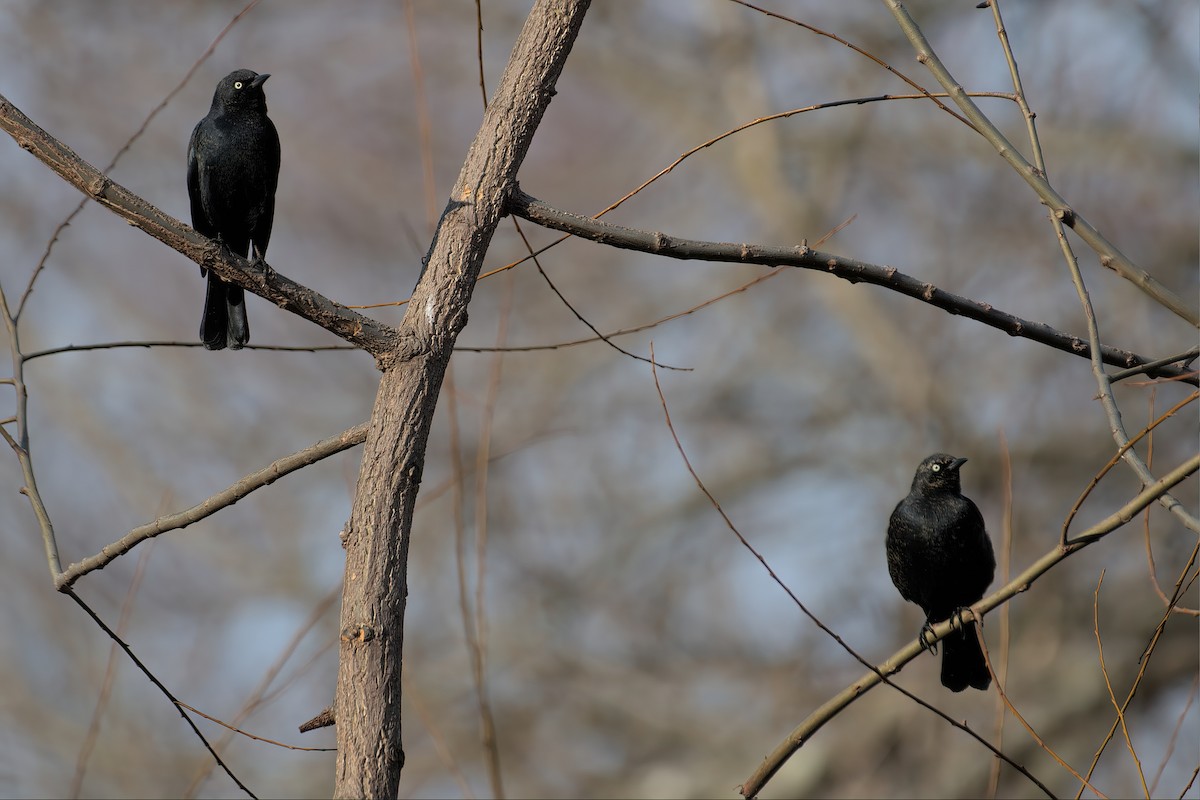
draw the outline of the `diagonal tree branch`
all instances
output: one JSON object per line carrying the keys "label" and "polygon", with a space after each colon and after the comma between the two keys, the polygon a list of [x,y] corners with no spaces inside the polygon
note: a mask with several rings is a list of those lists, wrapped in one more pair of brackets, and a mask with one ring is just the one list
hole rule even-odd
{"label": "diagonal tree branch", "polygon": [[917,60],[926,66],[978,131],[1031,187],[1056,218],[1069,227],[1100,256],[1101,265],[1114,271],[1137,286],[1160,304],[1194,326],[1200,326],[1200,315],[1177,295],[1132,261],[1109,241],[1061,196],[1047,180],[1044,171],[1031,164],[976,105],[938,57],[916,22],[900,0],[883,0],[917,53]]}
{"label": "diagonal tree branch", "polygon": [[392,356],[398,340],[394,329],[342,306],[314,291],[280,274],[264,262],[253,263],[233,253],[220,244],[203,236],[115,182],[35,124],[0,94],[0,128],[67,182],[101,205],[203,267],[286,310],[311,321],[349,342],[369,352],[381,361]]}
{"label": "diagonal tree branch", "polygon": [[[786,247],[690,240],[616,225],[560,210],[519,190],[509,199],[508,212],[541,226],[612,246],[682,260],[699,260],[796,267],[829,273],[853,283],[864,282],[884,287],[950,312],[978,321],[1014,336],[1028,339],[1074,355],[1089,358],[1092,351],[1087,341],[1057,330],[1043,323],[1026,320],[982,303],[947,292],[886,265],[876,265],[811,249],[805,245]],[[1151,376],[1176,378],[1195,386],[1200,380],[1196,373],[1168,362],[1152,368],[1150,360],[1138,354],[1103,345],[1101,355],[1105,363],[1124,368],[1138,368]]]}
{"label": "diagonal tree branch", "polygon": [[367,423],[363,423],[340,433],[322,440],[305,449],[279,459],[262,469],[244,477],[226,489],[211,496],[201,503],[186,510],[164,516],[136,528],[116,542],[106,546],[98,553],[73,564],[55,576],[56,589],[67,592],[77,580],[88,573],[101,568],[143,542],[169,531],[184,528],[209,516],[284,476],[337,453],[361,444],[366,439]]}
{"label": "diagonal tree branch", "polygon": [[97,613],[76,594],[71,588],[64,593],[78,604],[93,621],[122,649],[135,665],[150,681],[175,707],[177,711],[212,756],[217,764],[245,794],[252,798],[258,798],[236,775],[200,730],[196,723],[187,713],[180,701],[134,653],[129,645],[99,617]]}
{"label": "diagonal tree branch", "polygon": [[[1025,591],[1044,574],[1073,554],[1125,525],[1145,508],[1173,487],[1200,469],[1200,454],[1174,468],[1152,485],[1145,488],[1114,513],[1090,527],[1065,545],[1059,544],[1038,559],[1008,583],[971,607],[970,613],[932,625],[933,641],[939,641],[951,631],[958,629]],[[920,640],[915,639],[896,653],[815,710],[780,743],[757,767],[738,790],[746,798],[755,797],[790,757],[812,738],[828,721],[881,682],[882,678],[899,672],[905,664],[921,655],[925,649]]]}

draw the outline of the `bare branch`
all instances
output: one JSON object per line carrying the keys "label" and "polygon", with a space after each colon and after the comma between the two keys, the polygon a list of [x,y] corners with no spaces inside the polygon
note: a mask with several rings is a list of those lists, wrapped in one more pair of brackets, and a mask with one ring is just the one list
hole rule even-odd
{"label": "bare branch", "polygon": [[1034,190],[1055,217],[1074,230],[1100,257],[1101,265],[1115,271],[1165,307],[1194,326],[1200,326],[1200,314],[1177,295],[1135,264],[1110,242],[1063,198],[1046,179],[1044,173],[1024,158],[1012,144],[971,99],[941,61],[913,18],[900,0],[884,0],[917,53],[917,60],[926,66],[978,131]]}
{"label": "bare branch", "polygon": [[[763,556],[748,541],[725,512],[716,498],[709,490],[696,472],[683,448],[670,417],[670,412],[658,378],[653,345],[651,343],[649,363],[666,424],[682,461],[697,486],[742,546],[760,562],[774,582],[781,587],[802,613],[857,661],[872,671],[869,675],[886,684],[917,704],[937,715],[953,726],[963,731],[1031,781],[1050,797],[1054,797],[1047,787],[1028,771],[964,723],[957,721],[941,710],[904,688],[890,681],[888,676],[875,667],[855,650],[804,605],[791,589],[778,576]],[[849,704],[861,691],[853,685],[825,705],[839,710]],[[744,785],[740,790],[745,796],[751,796]],[[761,779],[763,783],[774,774],[774,770]],[[776,762],[775,771],[786,759],[786,755],[783,760]]]}
{"label": "bare branch", "polygon": [[[1077,356],[1090,357],[1090,345],[1082,339],[1059,331],[1043,323],[1025,320],[982,303],[950,293],[909,276],[890,266],[872,264],[814,250],[805,246],[781,247],[684,239],[660,233],[628,228],[559,210],[518,190],[509,200],[508,212],[542,226],[611,246],[682,260],[698,260],[796,267],[828,273],[853,283],[863,282],[884,287],[950,312],[978,321],[1014,336],[1025,338]],[[1103,345],[1101,352],[1104,362],[1119,367],[1142,367],[1153,375],[1176,378],[1193,385],[1200,383],[1197,374],[1169,364],[1149,369],[1149,359],[1134,353]]]}
{"label": "bare branch", "polygon": [[[1076,793],[1076,800],[1080,799],[1085,789],[1090,786],[1088,782],[1093,774],[1103,753],[1114,736],[1123,716],[1127,711],[1145,675],[1153,653],[1171,616],[1173,605],[1184,589],[1188,588],[1196,576],[1188,581],[1188,573],[1193,562],[1189,562],[1182,572],[1176,588],[1176,594],[1171,603],[1163,612],[1138,661],[1138,670],[1124,701],[1117,710],[1117,715],[1093,756],[1085,779]],[[1139,776],[1142,770],[1139,764]]]}
{"label": "bare branch", "polygon": [[[68,796],[74,800],[80,797],[84,777],[90,757],[98,740],[103,716],[108,707],[116,677],[116,666],[118,659],[118,647],[115,642],[110,648],[100,689],[84,740],[80,747]],[[134,607],[134,602],[144,578],[147,563],[154,548],[150,546],[143,549],[136,566],[120,610],[116,631],[117,635],[122,637],[126,634],[128,623]]]}
{"label": "bare branch", "polygon": [[[179,348],[190,349],[203,347],[203,343],[195,341],[161,340],[146,340],[144,341],[130,341],[104,342],[76,345],[72,344],[33,352],[24,356],[23,360],[27,362],[43,357],[65,353],[113,349],[136,348],[146,349],[155,348]],[[246,344],[241,348],[248,351],[252,350],[282,352],[305,352],[348,351],[361,349],[345,345],[295,346]]]}
{"label": "bare branch", "polygon": [[241,782],[212,746],[185,710],[184,706],[133,652],[129,645],[115,632],[71,589],[67,589],[63,592],[77,603],[87,614],[126,654],[140,671],[166,696],[213,757],[216,762],[238,787],[251,798],[258,797]]}
{"label": "bare branch", "polygon": [[1158,367],[1174,363],[1179,363],[1185,368],[1200,355],[1200,347],[1194,347],[1182,353],[1160,359],[1132,368],[1109,374],[1108,379],[1111,383],[1115,383],[1135,375],[1151,372]]}
{"label": "bare branch", "polygon": [[[1142,491],[1116,512],[1088,529],[1064,546],[1057,546],[1037,560],[1018,576],[971,608],[969,612],[932,626],[934,642],[941,640],[951,631],[958,629],[1026,590],[1042,575],[1071,555],[1122,526],[1169,489],[1200,469],[1200,455],[1196,455]],[[884,677],[897,673],[906,664],[925,650],[920,641],[914,640],[814,711],[771,752],[742,785],[741,792],[745,797],[755,797],[782,765],[825,724],[843,709],[880,683]]]}
{"label": "bare branch", "polygon": [[320,441],[305,449],[279,459],[266,467],[241,479],[234,484],[197,505],[183,511],[161,517],[152,522],[134,529],[120,540],[103,548],[99,553],[71,565],[55,577],[56,588],[66,593],[81,576],[103,567],[142,542],[172,530],[184,528],[209,516],[284,476],[327,457],[360,444],[366,439],[368,424],[363,423],[338,434]]}
{"label": "bare branch", "polygon": [[9,336],[9,345],[13,368],[12,384],[16,395],[16,413],[12,419],[17,429],[15,437],[0,425],[0,435],[14,451],[21,467],[24,485],[20,490],[29,500],[41,533],[49,570],[55,579],[61,571],[60,556],[51,521],[38,489],[29,444],[28,411],[28,391],[24,376],[24,361],[21,354],[20,335],[16,316],[12,312],[5,293],[0,286],[0,316]]}
{"label": "bare branch", "polygon": [[[268,690],[297,650],[301,642],[318,624],[337,601],[340,595],[340,587],[334,586],[311,610],[306,620],[298,626],[291,639],[283,648],[273,664],[269,666],[233,718],[226,722],[187,706],[188,709],[226,728],[229,732],[214,744],[214,749],[222,753],[235,734],[277,745],[288,749],[305,750],[335,750],[335,748],[312,748],[295,746],[253,735],[237,726],[255,710],[269,700]],[[213,764],[206,762],[198,765],[182,796],[188,798],[196,797],[200,789],[211,773]],[[325,652],[334,645],[331,640],[321,652]]]}
{"label": "bare branch", "polygon": [[1105,660],[1103,644],[1099,624],[1099,599],[1100,591],[1106,571],[1102,569],[1093,596],[1093,630],[1096,641],[1099,666],[1110,702],[1114,709],[1128,750],[1136,766],[1137,774],[1143,790],[1143,796],[1149,798],[1150,796],[1140,758],[1136,749],[1132,742],[1132,738],[1128,728],[1125,710],[1117,701]]}
{"label": "bare branch", "polygon": [[98,203],[206,269],[211,269],[222,278],[258,295],[280,307],[315,323],[382,360],[393,358],[399,342],[395,330],[377,321],[359,314],[284,276],[264,262],[251,262],[233,253],[220,244],[203,236],[113,181],[30,120],[0,94],[0,128],[67,182]]}
{"label": "bare branch", "polygon": [[[997,680],[994,685],[1000,705],[1014,716],[1038,746],[1052,758],[1059,765],[1070,773],[1103,800],[1107,800],[1106,796],[1084,778],[1054,750],[1018,710],[1010,699],[1002,684]],[[979,642],[985,658],[989,671],[996,678],[981,626],[976,625],[974,634]]]}
{"label": "bare branch", "polygon": [[1135,436],[1119,448],[1110,459],[1091,480],[1074,503],[1065,520],[1060,533],[1060,542],[1065,545],[1068,539],[1070,525],[1086,499],[1109,471],[1117,464],[1127,450],[1153,431],[1160,424],[1168,420],[1184,407],[1200,398],[1200,392],[1193,392],[1159,417]]}
{"label": "bare branch", "polygon": [[[199,68],[215,51],[217,46],[233,28],[261,0],[250,0],[217,35],[209,46],[191,66],[179,82],[148,114],[137,129],[116,152],[108,164],[101,171],[106,174],[111,172],[123,156],[144,133],[153,119],[158,115],[183,88]],[[85,196],[54,230],[41,257],[29,278],[26,288],[19,302],[14,318],[19,320],[26,303],[32,294],[38,277],[44,269],[51,253],[60,235],[85,206],[87,201]]]}

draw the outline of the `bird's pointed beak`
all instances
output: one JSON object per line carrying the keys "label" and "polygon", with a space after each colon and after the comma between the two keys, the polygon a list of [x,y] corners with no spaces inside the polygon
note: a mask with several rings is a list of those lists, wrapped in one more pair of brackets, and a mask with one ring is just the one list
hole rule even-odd
{"label": "bird's pointed beak", "polygon": [[955,459],[950,466],[950,471],[957,471],[962,465],[968,461],[968,459],[959,457]]}
{"label": "bird's pointed beak", "polygon": [[251,86],[255,88],[261,88],[262,84],[272,75],[268,73],[263,73],[257,75],[251,82]]}

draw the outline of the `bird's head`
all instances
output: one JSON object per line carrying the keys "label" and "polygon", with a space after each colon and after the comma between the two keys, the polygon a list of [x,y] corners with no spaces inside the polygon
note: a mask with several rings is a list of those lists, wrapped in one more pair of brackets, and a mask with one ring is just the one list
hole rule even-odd
{"label": "bird's head", "polygon": [[270,77],[269,73],[260,74],[248,69],[240,69],[232,72],[218,83],[214,97],[214,105],[227,110],[234,109],[250,109],[259,108],[265,112],[266,107],[263,84]]}
{"label": "bird's head", "polygon": [[968,460],[941,453],[930,456],[923,460],[917,469],[912,486],[913,491],[922,490],[928,492],[961,492],[960,467]]}

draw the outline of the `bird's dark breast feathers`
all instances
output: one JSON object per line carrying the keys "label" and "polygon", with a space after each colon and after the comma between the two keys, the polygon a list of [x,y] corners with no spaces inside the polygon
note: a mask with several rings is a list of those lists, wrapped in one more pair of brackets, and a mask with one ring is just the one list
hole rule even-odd
{"label": "bird's dark breast feathers", "polygon": [[[278,167],[277,136],[257,119],[228,115],[221,115],[210,120],[210,125],[199,124],[194,134],[190,151],[207,230],[201,231],[211,236],[220,235],[234,250],[246,256],[247,241],[254,236],[259,220],[267,211],[267,206],[275,191]],[[273,152],[274,157],[263,158],[263,149]]]}
{"label": "bird's dark breast feathers", "polygon": [[942,497],[931,503],[928,498],[909,496],[899,503],[891,516],[887,538],[887,557],[890,576],[904,598],[919,605],[934,619],[945,618],[959,605],[968,605],[978,600],[993,578],[994,559],[981,516],[972,502],[960,496]]}

